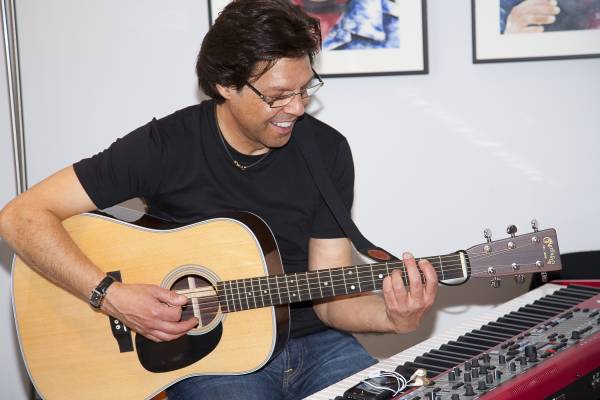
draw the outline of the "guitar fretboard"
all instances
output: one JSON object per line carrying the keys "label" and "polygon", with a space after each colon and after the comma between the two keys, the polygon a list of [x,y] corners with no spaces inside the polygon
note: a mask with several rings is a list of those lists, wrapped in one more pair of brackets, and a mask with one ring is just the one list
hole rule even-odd
{"label": "guitar fretboard", "polygon": [[[286,304],[379,290],[383,288],[383,280],[395,270],[399,270],[405,286],[409,286],[409,280],[406,268],[402,261],[393,261],[388,262],[323,269],[312,271],[274,275],[219,282],[216,287],[222,312],[232,312],[277,305]],[[463,267],[460,254],[456,253],[444,256],[426,257],[432,264],[437,274],[438,280],[464,278]]]}

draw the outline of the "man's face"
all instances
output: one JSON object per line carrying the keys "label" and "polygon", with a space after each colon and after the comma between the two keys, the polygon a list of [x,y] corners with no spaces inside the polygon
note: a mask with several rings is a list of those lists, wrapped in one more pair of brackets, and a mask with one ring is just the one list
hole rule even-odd
{"label": "man's face", "polygon": [[[295,121],[304,114],[304,108],[307,102],[298,95],[294,96],[289,104],[280,108],[272,108],[246,85],[239,91],[232,90],[218,111],[219,123],[224,136],[235,149],[245,154],[261,154],[272,148],[282,147],[289,141]],[[266,97],[277,97],[302,90],[312,80],[313,74],[308,56],[300,58],[284,58],[277,61],[274,66],[258,79],[250,83]]]}

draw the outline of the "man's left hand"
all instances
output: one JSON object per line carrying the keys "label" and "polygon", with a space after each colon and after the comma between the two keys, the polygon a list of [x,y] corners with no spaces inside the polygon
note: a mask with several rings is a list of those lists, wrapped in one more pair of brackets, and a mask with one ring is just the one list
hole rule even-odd
{"label": "man's left hand", "polygon": [[408,279],[408,287],[404,284],[401,271],[395,269],[383,282],[383,295],[385,303],[387,316],[390,326],[390,330],[399,333],[411,332],[417,329],[424,314],[433,304],[436,296],[438,284],[437,275],[431,263],[426,259],[419,260],[418,265],[411,253],[405,252],[402,257],[405,268],[405,275]]}

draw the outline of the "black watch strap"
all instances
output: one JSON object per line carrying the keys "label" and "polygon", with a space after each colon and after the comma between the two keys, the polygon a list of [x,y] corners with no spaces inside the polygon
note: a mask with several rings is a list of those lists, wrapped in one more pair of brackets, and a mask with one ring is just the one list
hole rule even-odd
{"label": "black watch strap", "polygon": [[91,307],[98,310],[100,309],[108,288],[109,288],[111,284],[115,282],[115,280],[112,276],[108,275],[101,280],[97,287],[93,289],[90,295],[89,299],[89,303]]}

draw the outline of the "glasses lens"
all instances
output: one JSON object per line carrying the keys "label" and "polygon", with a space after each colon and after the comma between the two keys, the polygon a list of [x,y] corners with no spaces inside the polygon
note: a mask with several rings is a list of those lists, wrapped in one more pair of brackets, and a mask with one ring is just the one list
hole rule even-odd
{"label": "glasses lens", "polygon": [[320,89],[323,84],[324,83],[320,81],[315,78],[311,83],[302,93],[302,97],[309,97],[313,95]]}
{"label": "glasses lens", "polygon": [[314,78],[309,85],[305,89],[298,93],[290,93],[289,95],[273,99],[270,104],[270,108],[279,108],[288,105],[297,94],[300,94],[302,99],[306,99],[314,94],[323,86],[323,82],[318,80],[317,78]]}

